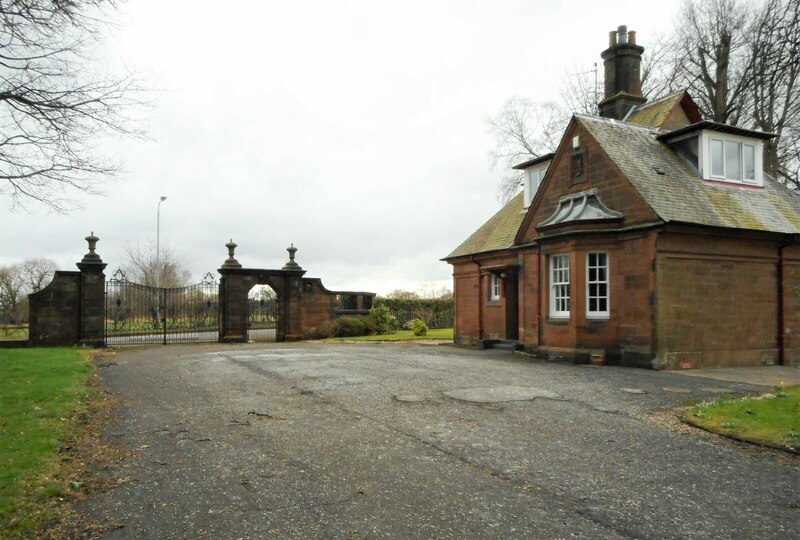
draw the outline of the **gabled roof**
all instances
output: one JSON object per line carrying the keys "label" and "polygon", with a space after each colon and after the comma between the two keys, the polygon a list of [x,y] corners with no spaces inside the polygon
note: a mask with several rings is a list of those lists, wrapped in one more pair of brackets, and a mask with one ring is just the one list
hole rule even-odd
{"label": "gabled roof", "polygon": [[445,260],[468,255],[505,249],[513,247],[515,236],[524,218],[523,207],[523,193],[519,193],[452,252],[443,259]]}
{"label": "gabled roof", "polygon": [[659,140],[659,132],[645,127],[597,117],[576,115],[576,120],[582,124],[660,218],[666,222],[676,222],[728,228],[796,234],[800,234],[800,196],[765,175],[763,188],[743,187],[705,181],[665,143]]}
{"label": "gabled roof", "polygon": [[627,120],[628,123],[657,128],[658,127],[663,127],[673,110],[680,105],[690,122],[698,122],[703,119],[696,105],[685,89],[673,92],[653,101],[644,104],[637,107]]}

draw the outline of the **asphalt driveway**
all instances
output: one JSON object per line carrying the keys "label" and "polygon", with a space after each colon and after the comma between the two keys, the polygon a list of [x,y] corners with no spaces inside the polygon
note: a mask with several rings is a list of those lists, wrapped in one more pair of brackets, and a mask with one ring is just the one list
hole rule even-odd
{"label": "asphalt driveway", "polygon": [[420,344],[295,344],[169,346],[132,349],[108,357],[100,375],[117,403],[118,422],[108,427],[109,440],[133,452],[109,471],[124,480],[118,487],[93,495],[80,506],[89,519],[104,525],[106,538],[785,538],[800,536],[800,459],[694,434],[670,424],[667,408],[729,392],[758,389],[744,384],[647,370],[523,362],[502,351],[476,351]]}

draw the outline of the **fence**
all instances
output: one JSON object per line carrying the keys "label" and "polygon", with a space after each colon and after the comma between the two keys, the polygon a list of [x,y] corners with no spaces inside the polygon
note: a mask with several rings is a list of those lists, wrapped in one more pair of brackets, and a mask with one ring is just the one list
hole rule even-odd
{"label": "fence", "polygon": [[399,326],[413,319],[422,319],[431,329],[446,328],[452,328],[454,319],[454,303],[452,299],[414,299],[406,300],[379,298],[375,300],[375,306],[386,306],[391,314],[396,318]]}

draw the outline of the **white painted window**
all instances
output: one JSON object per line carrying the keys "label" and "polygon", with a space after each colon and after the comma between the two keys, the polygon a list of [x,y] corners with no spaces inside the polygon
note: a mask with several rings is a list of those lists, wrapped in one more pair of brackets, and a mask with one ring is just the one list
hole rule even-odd
{"label": "white painted window", "polygon": [[706,161],[709,173],[706,177],[711,179],[737,183],[756,184],[761,186],[762,182],[760,167],[762,143],[757,140],[731,136],[721,137],[715,133],[707,136],[709,157]]}
{"label": "white painted window", "polygon": [[525,171],[524,194],[524,208],[528,208],[531,204],[543,180],[550,162],[549,161],[538,166],[529,168]]}
{"label": "white painted window", "polygon": [[550,316],[557,318],[568,318],[570,315],[570,283],[569,254],[550,255]]}
{"label": "white painted window", "polygon": [[586,282],[587,288],[587,318],[607,318],[610,314],[609,275],[609,257],[607,252],[589,252],[587,255],[587,278]]}
{"label": "white painted window", "polygon": [[501,292],[501,277],[492,273],[490,281],[490,292],[489,301],[496,301],[500,300]]}

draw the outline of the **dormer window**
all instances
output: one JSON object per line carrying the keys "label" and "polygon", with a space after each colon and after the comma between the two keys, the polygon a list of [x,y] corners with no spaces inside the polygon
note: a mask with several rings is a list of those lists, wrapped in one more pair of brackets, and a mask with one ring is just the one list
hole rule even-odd
{"label": "dormer window", "polygon": [[549,153],[519,164],[512,168],[523,171],[524,193],[524,209],[527,209],[531,204],[537,192],[543,181],[550,163],[555,154]]}
{"label": "dormer window", "polygon": [[721,138],[711,135],[709,139],[710,159],[710,177],[717,180],[755,184],[761,184],[757,178],[756,167],[756,143]]}
{"label": "dormer window", "polygon": [[524,207],[528,209],[546,173],[549,163],[549,161],[542,166],[533,167],[525,171],[524,200]]}
{"label": "dormer window", "polygon": [[670,145],[676,153],[693,166],[704,180],[751,186],[763,186],[763,141],[775,136],[771,134],[705,121],[660,135],[659,139]]}

